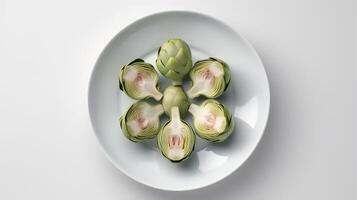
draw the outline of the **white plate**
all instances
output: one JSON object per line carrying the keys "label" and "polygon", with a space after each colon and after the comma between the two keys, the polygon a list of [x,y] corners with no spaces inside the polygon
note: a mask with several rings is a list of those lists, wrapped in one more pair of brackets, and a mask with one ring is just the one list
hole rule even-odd
{"label": "white plate", "polygon": [[[218,181],[229,175],[242,165],[256,147],[263,134],[267,122],[270,104],[270,95],[268,81],[262,62],[252,46],[232,29],[223,23],[211,17],[193,12],[171,11],[147,16],[133,23],[121,31],[107,46],[101,54],[94,68],[90,82],[89,91],[89,111],[92,123],[98,139],[108,157],[115,166],[128,176],[141,183],[158,189],[178,191],[189,190],[205,187]],[[208,143],[197,137],[197,144],[194,152],[189,160],[178,164],[172,163],[164,158],[156,149],[155,140],[141,144],[131,142],[124,137],[119,127],[118,118],[128,107],[134,101],[123,94],[118,88],[117,74],[121,66],[135,58],[141,57],[154,65],[157,48],[168,38],[183,38],[191,48],[194,62],[200,59],[204,59],[210,56],[225,60],[230,66],[232,73],[232,79],[230,87],[220,99],[225,104],[229,107],[234,116],[236,123],[236,129],[230,138],[225,142],[216,144]],[[167,81],[161,80],[163,88],[167,87]]]}

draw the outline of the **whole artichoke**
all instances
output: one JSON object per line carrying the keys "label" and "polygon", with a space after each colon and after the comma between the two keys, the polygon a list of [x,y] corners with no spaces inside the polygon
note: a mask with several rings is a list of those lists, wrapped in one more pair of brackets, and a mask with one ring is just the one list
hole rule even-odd
{"label": "whole artichoke", "polygon": [[184,118],[186,115],[188,111],[190,104],[189,100],[187,96],[183,90],[181,86],[169,86],[169,87],[165,89],[162,100],[162,104],[165,112],[169,117],[171,113],[171,108],[177,106],[179,109],[181,117]]}
{"label": "whole artichoke", "polygon": [[158,51],[158,56],[156,60],[156,65],[161,74],[167,78],[172,80],[175,85],[181,85],[183,77],[188,74],[192,66],[192,58],[190,49],[186,42],[180,39],[170,39],[161,46]]}

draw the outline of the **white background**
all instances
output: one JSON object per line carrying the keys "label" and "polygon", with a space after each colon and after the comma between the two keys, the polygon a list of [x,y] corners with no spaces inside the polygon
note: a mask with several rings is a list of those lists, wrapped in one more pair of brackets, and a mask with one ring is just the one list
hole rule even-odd
{"label": "white background", "polygon": [[[247,0],[243,1],[233,0],[206,1],[190,0],[164,0],[60,1],[34,0],[30,1],[0,0],[0,199],[133,199],[242,199],[356,199],[357,173],[357,63],[356,58],[357,34],[356,5],[355,1],[321,0]],[[165,10],[190,10],[208,14],[227,23],[248,39],[255,46],[265,65],[271,86],[271,113],[266,132],[260,144],[249,160],[235,173],[226,179],[212,186],[197,191],[181,192],[168,192],[156,190],[139,184],[124,175],[111,165],[102,152],[91,127],[87,107],[87,91],[90,73],[99,54],[112,37],[126,25],[146,15]]]}

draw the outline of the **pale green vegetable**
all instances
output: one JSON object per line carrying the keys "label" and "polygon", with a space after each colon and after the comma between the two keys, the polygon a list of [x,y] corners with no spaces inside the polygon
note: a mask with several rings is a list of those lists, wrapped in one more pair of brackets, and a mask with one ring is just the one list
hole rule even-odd
{"label": "pale green vegetable", "polygon": [[159,77],[153,66],[150,64],[145,62],[141,59],[135,59],[135,60],[122,67],[119,73],[119,88],[123,91],[129,96],[134,99],[140,100],[148,97],[152,97],[158,101],[162,98],[162,95],[158,89],[158,83]]}
{"label": "pale green vegetable", "polygon": [[181,120],[179,111],[178,107],[173,107],[171,111],[170,121],[169,121],[163,126],[158,135],[158,141],[157,139],[158,146],[162,154],[168,159],[173,162],[179,162],[184,160],[188,158],[191,154],[193,152],[196,139],[193,130],[187,122]]}
{"label": "pale green vegetable", "polygon": [[164,92],[164,97],[163,95],[162,103],[165,113],[169,116],[170,116],[171,108],[176,106],[180,109],[179,110],[182,118],[183,116],[183,119],[186,115],[190,104],[189,100],[187,96],[184,92],[181,86],[169,86]]}
{"label": "pale green vegetable", "polygon": [[123,133],[128,139],[132,141],[137,142],[148,139],[154,138],[158,133],[160,129],[160,122],[159,118],[164,112],[163,108],[161,104],[152,105],[143,101],[138,101],[131,106],[120,118],[120,125]]}
{"label": "pale green vegetable", "polygon": [[229,67],[224,61],[214,58],[209,58],[207,59],[196,62],[190,72],[190,78],[192,82],[191,88],[187,91],[187,95],[191,98],[197,97],[201,95],[205,96],[209,98],[216,98],[222,94],[227,88],[230,82],[231,77]]}
{"label": "pale green vegetable", "polygon": [[193,116],[193,122],[196,133],[202,138],[211,141],[215,142],[219,142],[223,141],[230,136],[233,131],[234,127],[234,120],[231,113],[229,111],[224,105],[213,99],[210,99],[203,102],[200,106],[194,104],[190,104],[189,111]]}
{"label": "pale green vegetable", "polygon": [[183,77],[187,75],[190,70],[192,66],[192,58],[190,49],[186,42],[180,39],[169,39],[159,48],[158,52],[158,56],[156,61],[156,65],[161,74],[167,78],[173,80],[174,85],[181,85]]}

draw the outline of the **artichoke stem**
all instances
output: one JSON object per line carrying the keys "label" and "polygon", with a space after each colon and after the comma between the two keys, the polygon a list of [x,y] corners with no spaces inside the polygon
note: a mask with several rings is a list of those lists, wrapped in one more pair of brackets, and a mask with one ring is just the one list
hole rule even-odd
{"label": "artichoke stem", "polygon": [[192,115],[195,115],[198,111],[199,113],[200,108],[201,107],[195,104],[191,104],[188,110]]}
{"label": "artichoke stem", "polygon": [[199,87],[196,87],[198,86],[193,85],[187,92],[188,97],[193,98],[194,98],[200,95],[201,89],[203,88]]}
{"label": "artichoke stem", "polygon": [[164,113],[164,110],[161,104],[158,104],[154,106],[154,109],[153,109],[155,113],[153,114],[158,114],[159,116]]}
{"label": "artichoke stem", "polygon": [[151,92],[153,92],[152,95],[153,98],[158,101],[161,100],[161,99],[163,96],[161,92],[160,92],[156,89]]}
{"label": "artichoke stem", "polygon": [[172,80],[172,84],[175,86],[178,85],[182,85],[183,81],[182,83],[182,80],[174,80],[173,82]]}
{"label": "artichoke stem", "polygon": [[171,119],[173,122],[177,122],[181,121],[180,116],[179,108],[176,106],[175,106],[171,108]]}

